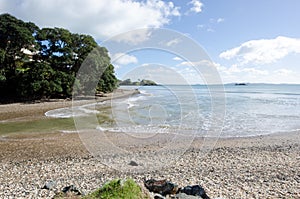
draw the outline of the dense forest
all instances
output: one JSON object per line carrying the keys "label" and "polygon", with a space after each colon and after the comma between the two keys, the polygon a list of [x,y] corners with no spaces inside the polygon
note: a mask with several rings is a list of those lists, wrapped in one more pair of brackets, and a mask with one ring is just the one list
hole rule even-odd
{"label": "dense forest", "polygon": [[[0,20],[0,99],[19,99],[28,100],[46,98],[64,98],[72,96],[73,89],[73,85],[76,85],[77,90],[85,90],[83,87],[87,85],[86,81],[97,81],[97,87],[92,90],[92,92],[110,92],[117,87],[117,80],[114,74],[114,68],[110,61],[107,50],[103,47],[97,47],[97,43],[91,36],[87,35],[72,33],[64,28],[40,28],[33,23],[20,20],[8,14],[1,14]],[[96,55],[94,63],[98,69],[103,70],[100,77],[96,76],[96,72],[94,77],[79,78],[82,80],[76,80],[77,73],[82,63],[92,51]]]}

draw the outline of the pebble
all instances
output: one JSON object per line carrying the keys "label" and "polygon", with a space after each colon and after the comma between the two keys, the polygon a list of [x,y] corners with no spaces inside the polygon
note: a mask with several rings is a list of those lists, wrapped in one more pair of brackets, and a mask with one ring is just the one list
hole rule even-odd
{"label": "pebble", "polygon": [[[289,149],[288,155],[276,150],[276,147],[220,148],[209,153],[206,158],[198,158],[198,151],[186,151],[185,155],[169,165],[158,170],[151,170],[140,173],[120,172],[102,164],[98,158],[77,156],[69,157],[55,157],[43,160],[35,159],[28,161],[8,160],[10,161],[0,160],[0,198],[53,198],[56,192],[61,190],[68,185],[73,185],[78,189],[84,193],[88,193],[98,188],[106,182],[115,178],[123,178],[130,177],[134,179],[138,182],[143,182],[145,178],[166,179],[177,184],[181,187],[192,184],[201,184],[211,198],[285,198],[300,198],[299,189],[300,185],[299,174],[300,163],[297,157],[299,157],[299,145],[295,145],[292,149]],[[159,158],[165,158],[162,154]],[[209,168],[214,168],[212,172]]]}

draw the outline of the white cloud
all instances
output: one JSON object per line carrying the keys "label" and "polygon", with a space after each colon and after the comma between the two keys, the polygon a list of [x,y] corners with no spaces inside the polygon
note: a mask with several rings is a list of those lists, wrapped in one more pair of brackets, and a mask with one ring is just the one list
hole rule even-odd
{"label": "white cloud", "polygon": [[182,61],[182,58],[176,56],[176,57],[173,58],[173,60],[178,61]]}
{"label": "white cloud", "polygon": [[261,69],[258,69],[253,67],[249,67],[243,68],[245,67],[239,67],[236,65],[232,65],[232,66],[228,68],[220,65],[218,65],[217,68],[219,71],[221,73],[232,76],[233,75],[238,77],[239,76],[242,74],[261,75],[266,76],[264,75],[269,75],[269,71]]}
{"label": "white cloud", "polygon": [[220,65],[209,60],[202,60],[200,61],[192,62],[188,61],[184,61],[176,65],[177,66],[204,66],[213,67],[217,67]]}
{"label": "white cloud", "polygon": [[196,25],[198,26],[196,27],[201,29],[205,27],[205,25],[204,24],[203,24]]}
{"label": "white cloud", "polygon": [[250,63],[259,64],[264,64],[273,63],[286,56],[291,53],[300,53],[300,39],[296,38],[291,38],[280,36],[274,39],[269,39],[253,40],[246,42],[235,48],[223,52],[218,56],[227,60],[236,58],[241,65]]}
{"label": "white cloud", "polygon": [[223,18],[219,18],[215,21],[218,23],[224,22],[226,20]]}
{"label": "white cloud", "polygon": [[127,65],[133,63],[138,63],[138,59],[135,56],[126,54],[124,53],[117,53],[111,56],[112,62],[116,63],[118,65]]}
{"label": "white cloud", "polygon": [[212,28],[207,28],[207,32],[214,32],[216,31]]}
{"label": "white cloud", "polygon": [[176,16],[180,16],[179,7],[177,7],[171,2],[165,2],[161,0],[147,0],[139,2],[131,0],[126,1],[122,0],[88,0],[84,1],[76,0],[71,1],[67,0],[16,0],[0,0],[0,13],[9,13],[25,21],[31,21],[42,27],[63,27],[73,32],[80,33],[90,34],[97,39],[102,40],[106,39],[114,35],[139,28],[161,27],[169,23],[171,17]]}
{"label": "white cloud", "polygon": [[177,38],[175,39],[173,39],[165,43],[165,45],[169,47],[172,46],[176,45],[181,42],[181,40]]}
{"label": "white cloud", "polygon": [[203,3],[201,1],[197,0],[192,0],[187,4],[191,5],[192,5],[192,6],[189,11],[191,12],[198,13],[202,12]]}
{"label": "white cloud", "polygon": [[286,68],[278,68],[274,70],[273,67],[268,68],[256,67],[249,67],[241,66],[234,64],[229,67],[220,64],[209,60],[204,60],[197,62],[191,62],[183,61],[175,67],[182,67],[177,69],[186,79],[190,79],[194,83],[198,82],[196,76],[199,76],[198,72],[192,71],[195,67],[204,66],[199,70],[205,79],[210,81],[214,80],[212,75],[218,75],[215,73],[209,73],[213,71],[207,70],[201,70],[206,67],[211,68],[216,68],[224,84],[225,83],[243,82],[258,83],[299,83],[300,73],[295,70],[290,69]]}
{"label": "white cloud", "polygon": [[119,35],[113,38],[111,38],[115,41],[119,42],[123,42],[131,44],[138,44],[143,42],[147,40],[151,37],[152,33],[151,29],[144,28],[146,29],[140,29],[127,32]]}
{"label": "white cloud", "polygon": [[278,75],[284,76],[288,76],[294,73],[293,72],[293,71],[288,69],[282,68],[283,69],[279,69],[275,71],[274,72]]}
{"label": "white cloud", "polygon": [[216,24],[218,24],[224,22],[225,19],[223,18],[214,19],[216,18],[210,18],[209,21],[209,23],[205,24],[198,24],[197,27],[199,29],[204,29],[204,27],[206,31],[209,32],[215,32],[215,28]]}

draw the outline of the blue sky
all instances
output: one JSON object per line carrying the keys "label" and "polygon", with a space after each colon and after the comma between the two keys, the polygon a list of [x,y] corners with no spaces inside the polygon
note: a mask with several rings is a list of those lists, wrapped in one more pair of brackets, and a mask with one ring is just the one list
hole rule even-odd
{"label": "blue sky", "polygon": [[[93,0],[79,1],[57,0],[53,1],[39,0],[0,0],[0,13],[9,13],[26,21],[31,21],[42,27],[64,27],[74,32],[90,34],[100,43],[113,36],[139,28],[166,28],[186,35],[202,46],[210,57],[211,61],[218,71],[224,83],[235,82],[294,83],[300,84],[300,28],[299,24],[300,14],[299,10],[300,6],[300,0],[247,0],[186,0],[173,0],[169,1],[155,0],[131,1],[113,0]],[[177,70],[191,83],[202,83],[201,79],[185,63],[173,54],[140,49],[142,50],[119,55],[111,54],[111,57],[119,57],[114,63],[116,67],[116,73],[119,78],[126,78],[128,73],[138,67],[145,66],[150,63],[157,63]]]}

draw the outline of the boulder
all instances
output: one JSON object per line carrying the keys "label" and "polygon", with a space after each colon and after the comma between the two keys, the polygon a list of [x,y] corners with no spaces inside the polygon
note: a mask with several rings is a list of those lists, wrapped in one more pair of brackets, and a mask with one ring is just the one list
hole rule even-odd
{"label": "boulder", "polygon": [[134,161],[130,161],[129,165],[132,166],[139,166],[137,165],[139,164]]}
{"label": "boulder", "polygon": [[210,199],[207,195],[204,189],[199,185],[194,185],[192,186],[187,186],[183,188],[182,188],[177,192],[182,193],[183,193],[187,195],[197,196],[201,196],[204,199]]}
{"label": "boulder", "polygon": [[51,180],[51,181],[46,182],[44,186],[41,188],[44,189],[50,190],[55,188],[56,184],[56,182]]}
{"label": "boulder", "polygon": [[69,185],[71,186],[64,187],[62,190],[62,192],[67,194],[68,193],[72,193],[74,195],[82,195],[81,191],[74,186],[75,185]]}
{"label": "boulder", "polygon": [[166,180],[161,180],[149,179],[151,180],[146,180],[144,183],[145,187],[151,192],[158,193],[162,195],[163,196],[165,196],[169,194],[176,194],[178,190],[178,186],[177,185],[170,182]]}

